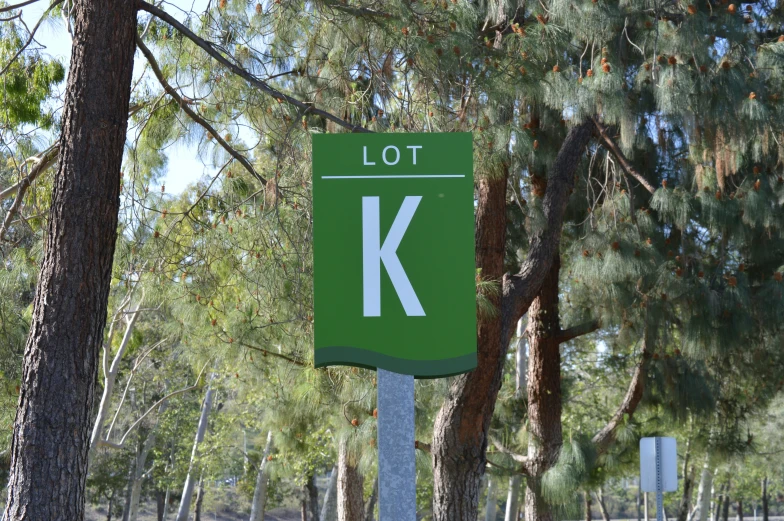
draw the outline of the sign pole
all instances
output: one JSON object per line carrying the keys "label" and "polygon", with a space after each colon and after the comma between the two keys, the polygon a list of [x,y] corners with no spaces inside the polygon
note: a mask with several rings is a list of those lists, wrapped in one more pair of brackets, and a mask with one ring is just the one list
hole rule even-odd
{"label": "sign pole", "polygon": [[378,465],[380,521],[416,521],[416,488],[414,424],[414,377],[384,370],[379,368],[377,372],[378,436]]}
{"label": "sign pole", "polygon": [[662,460],[662,455],[661,438],[656,436],[655,441],[655,460],[656,482],[657,521],[664,521],[663,512],[663,483]]}

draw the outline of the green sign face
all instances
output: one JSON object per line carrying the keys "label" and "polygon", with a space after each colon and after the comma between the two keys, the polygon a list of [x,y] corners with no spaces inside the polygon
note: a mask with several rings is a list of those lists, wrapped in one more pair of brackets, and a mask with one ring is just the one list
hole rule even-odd
{"label": "green sign face", "polygon": [[338,134],[313,136],[314,310],[315,366],[344,365],[378,368],[419,377],[441,377],[469,371],[476,367],[476,316],[472,136],[467,133],[436,134]]}

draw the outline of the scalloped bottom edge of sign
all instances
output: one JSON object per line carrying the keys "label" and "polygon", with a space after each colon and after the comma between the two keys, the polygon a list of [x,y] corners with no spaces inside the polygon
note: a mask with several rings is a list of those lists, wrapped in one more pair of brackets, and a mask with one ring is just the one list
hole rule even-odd
{"label": "scalloped bottom edge of sign", "polygon": [[468,372],[476,368],[478,356],[474,353],[452,358],[433,360],[415,360],[398,358],[383,354],[354,347],[338,346],[316,348],[314,356],[314,364],[316,368],[339,365],[367,368],[372,370],[381,369],[401,374],[407,374],[421,379],[446,377]]}

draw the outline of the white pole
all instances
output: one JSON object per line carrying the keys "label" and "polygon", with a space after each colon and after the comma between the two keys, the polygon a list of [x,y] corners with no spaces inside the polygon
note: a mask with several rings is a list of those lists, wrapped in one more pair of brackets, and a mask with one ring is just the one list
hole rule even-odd
{"label": "white pole", "polygon": [[378,432],[378,453],[379,507],[380,521],[416,521],[416,490],[414,424],[414,378],[410,375],[405,375],[378,369],[377,374]]}

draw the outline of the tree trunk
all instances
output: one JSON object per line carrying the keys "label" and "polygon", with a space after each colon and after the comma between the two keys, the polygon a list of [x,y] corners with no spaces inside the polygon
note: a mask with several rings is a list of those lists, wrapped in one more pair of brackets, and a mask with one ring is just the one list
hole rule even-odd
{"label": "tree trunk", "polygon": [[363,521],[364,517],[363,500],[363,479],[356,465],[356,457],[349,448],[347,439],[345,437],[340,441],[339,448],[337,504],[338,521]]}
{"label": "tree trunk", "polygon": [[704,463],[701,474],[698,489],[696,505],[696,509],[692,517],[692,521],[709,521],[710,511],[711,492],[712,488],[713,474],[711,467],[710,447]]}
{"label": "tree trunk", "polygon": [[721,521],[728,521],[729,514],[730,492],[730,483],[728,482],[725,489],[725,493],[723,501],[721,508]]}
{"label": "tree trunk", "polygon": [[[130,515],[130,508],[133,489],[135,467],[131,465],[129,470],[128,477],[128,483],[126,488],[125,499],[123,508],[122,521],[129,521]],[[138,449],[138,439],[137,441],[137,451]]]}
{"label": "tree trunk", "polygon": [[491,476],[487,476],[487,489],[485,511],[485,521],[495,521],[497,512],[496,491],[496,480]]}
{"label": "tree trunk", "polygon": [[719,487],[719,492],[717,496],[713,510],[713,521],[720,521],[721,514],[724,496],[725,489],[725,485],[723,484]]}
{"label": "tree trunk", "polygon": [[71,11],[73,19],[73,45],[63,111],[58,170],[54,183],[42,264],[34,300],[30,331],[25,348],[21,389],[12,438],[8,501],[4,518],[8,521],[30,521],[62,519],[83,520],[88,456],[99,351],[102,342],[117,231],[121,169],[126,132],[135,46],[136,12],[135,3],[123,0],[75,0]]}
{"label": "tree trunk", "polygon": [[310,519],[313,521],[319,521],[318,502],[318,489],[315,483],[315,478],[312,474],[308,478],[306,485],[310,514]]}
{"label": "tree trunk", "polygon": [[202,507],[204,497],[203,474],[199,478],[197,498],[195,508],[194,521],[201,521],[201,517]]}
{"label": "tree trunk", "polygon": [[109,498],[107,513],[107,521],[111,521],[112,517],[112,511],[115,494],[114,490],[113,490],[111,495]]}
{"label": "tree trunk", "polygon": [[301,521],[308,521],[307,495],[303,495],[300,506]]}
{"label": "tree trunk", "polygon": [[272,430],[267,433],[267,439],[258,469],[257,476],[251,508],[250,521],[263,521],[265,511],[267,495],[267,487],[268,481],[267,468],[268,460],[272,446]]}
{"label": "tree trunk", "polygon": [[330,478],[327,489],[325,493],[324,501],[321,512],[320,521],[337,521],[337,490],[338,470],[337,466],[334,466],[330,475]]}
{"label": "tree trunk", "polygon": [[769,500],[767,487],[768,481],[768,477],[764,476],[762,480],[762,521],[769,521]]}
{"label": "tree trunk", "polygon": [[[684,484],[683,489],[683,493],[677,514],[677,521],[687,521],[691,506],[694,477],[694,468],[692,464],[690,467],[691,435],[687,439],[683,460],[682,473]],[[694,420],[690,420],[690,426],[693,421]]]}
{"label": "tree trunk", "polygon": [[164,517],[164,512],[166,497],[166,493],[161,490],[156,490],[156,507],[157,521],[163,521]]}
{"label": "tree trunk", "polygon": [[737,509],[736,520],[739,521],[743,521],[744,517],[743,508],[743,501],[739,499],[737,502]]}
{"label": "tree trunk", "polygon": [[364,517],[365,521],[374,521],[375,506],[378,498],[378,477],[374,481],[374,485],[370,495],[365,505],[364,511],[366,512]]}
{"label": "tree trunk", "polygon": [[518,521],[520,491],[522,480],[521,476],[515,475],[509,479],[509,486],[504,519],[506,521]]}
{"label": "tree trunk", "polygon": [[525,333],[527,325],[527,321],[525,315],[518,320],[517,333],[518,340],[515,359],[516,363],[515,380],[516,380],[515,397],[519,399],[524,397],[527,391],[527,369],[528,365],[527,352],[527,338]]}
{"label": "tree trunk", "polygon": [[[135,470],[130,503],[130,512],[129,521],[137,521],[142,485],[145,473],[145,469],[148,455],[154,446],[156,441],[157,419],[156,422],[148,432],[140,452],[138,452],[135,463]],[[167,401],[163,401],[159,407],[158,412],[158,419],[167,407]]]}
{"label": "tree trunk", "polygon": [[103,349],[104,387],[90,441],[90,454],[92,454],[100,441],[103,433],[103,425],[105,421],[111,401],[111,396],[118,373],[120,364],[134,328],[135,323],[139,315],[139,309],[141,304],[140,302],[131,313],[127,323],[125,332],[111,365],[108,364],[108,357],[111,350],[111,338],[109,338]]}
{"label": "tree trunk", "polygon": [[597,493],[597,500],[600,510],[603,521],[611,521],[611,519],[605,503],[602,489],[600,488]]}
{"label": "tree trunk", "polygon": [[170,501],[170,489],[168,486],[165,494],[163,510],[160,520],[161,521],[167,521],[169,511]]}
{"label": "tree trunk", "polygon": [[433,521],[476,521],[479,501],[479,482],[486,464],[487,433],[502,379],[507,352],[515,324],[526,311],[541,286],[541,274],[548,271],[559,245],[564,213],[574,182],[574,173],[593,132],[590,122],[576,126],[569,131],[553,164],[542,206],[546,224],[530,238],[528,256],[516,275],[504,278],[504,261],[506,230],[506,190],[508,173],[479,180],[476,216],[476,263],[484,280],[502,282],[502,296],[491,294],[485,296],[500,312],[477,316],[477,369],[453,379],[448,395],[437,416],[434,427],[432,451],[434,480]]}
{"label": "tree trunk", "polygon": [[636,517],[637,521],[642,521],[642,511],[641,513],[642,502],[641,481],[639,477],[637,479],[636,503]]}
{"label": "tree trunk", "polygon": [[562,429],[561,418],[562,404],[559,338],[560,329],[558,299],[558,285],[560,269],[560,256],[556,254],[536,298],[528,310],[528,326],[527,330],[529,350],[528,385],[528,428],[529,432],[526,498],[526,521],[544,521],[552,519],[552,512],[541,495],[541,476],[556,463],[562,446]]}
{"label": "tree trunk", "polygon": [[177,516],[175,521],[187,521],[195,483],[194,466],[198,455],[199,447],[204,438],[208,424],[208,418],[211,410],[214,392],[213,388],[208,388],[202,408],[199,422],[190,460],[189,469],[183,489],[182,496]]}
{"label": "tree trunk", "polygon": [[583,493],[584,497],[584,521],[592,521],[592,499],[591,495],[589,491],[586,491]]}

